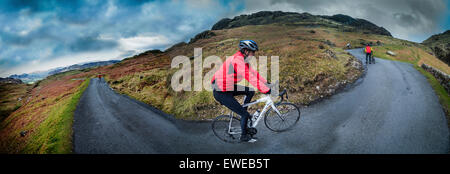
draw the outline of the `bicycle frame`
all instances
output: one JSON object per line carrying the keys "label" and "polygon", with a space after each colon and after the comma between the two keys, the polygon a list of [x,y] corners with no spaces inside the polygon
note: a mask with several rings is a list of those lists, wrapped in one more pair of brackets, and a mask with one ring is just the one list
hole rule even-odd
{"label": "bicycle frame", "polygon": [[[253,102],[249,103],[243,105],[243,107],[248,107],[256,104],[265,102],[266,103],[263,109],[259,114],[257,120],[254,121],[250,127],[255,128],[258,124],[261,119],[270,107],[272,107],[272,108],[282,120],[281,114],[277,108],[276,108],[274,103],[270,95],[266,95],[266,96],[259,99]],[[230,119],[228,133],[233,134],[231,125],[233,120],[233,112],[231,112],[230,117],[231,117]],[[245,98],[244,99],[245,101]]]}

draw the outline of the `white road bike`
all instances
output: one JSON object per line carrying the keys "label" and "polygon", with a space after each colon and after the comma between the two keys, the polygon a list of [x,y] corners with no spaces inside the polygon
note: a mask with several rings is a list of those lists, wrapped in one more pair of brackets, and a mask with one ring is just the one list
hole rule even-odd
{"label": "white road bike", "polygon": [[[260,103],[265,103],[265,105],[261,112],[252,115],[252,118],[249,118],[248,123],[248,132],[251,136],[255,135],[257,131],[256,127],[264,116],[264,121],[267,128],[275,132],[282,132],[288,130],[294,126],[298,122],[300,118],[300,109],[294,104],[288,102],[284,102],[284,95],[288,100],[288,95],[286,89],[278,95],[282,99],[276,103],[273,102],[271,95],[265,95],[261,98],[253,102],[243,105],[243,107],[251,106]],[[234,116],[234,113],[231,111],[229,115],[221,115],[215,118],[212,123],[212,129],[215,135],[222,141],[232,143],[236,143],[240,142],[241,131],[240,120],[240,116]]]}

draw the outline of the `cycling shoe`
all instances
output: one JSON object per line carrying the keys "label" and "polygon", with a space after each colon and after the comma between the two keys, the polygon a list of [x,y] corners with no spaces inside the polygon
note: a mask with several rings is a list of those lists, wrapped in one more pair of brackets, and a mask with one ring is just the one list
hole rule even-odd
{"label": "cycling shoe", "polygon": [[248,142],[252,143],[257,141],[257,139],[256,138],[252,138],[252,136],[248,134],[244,134],[246,135],[241,135],[240,140],[240,142]]}

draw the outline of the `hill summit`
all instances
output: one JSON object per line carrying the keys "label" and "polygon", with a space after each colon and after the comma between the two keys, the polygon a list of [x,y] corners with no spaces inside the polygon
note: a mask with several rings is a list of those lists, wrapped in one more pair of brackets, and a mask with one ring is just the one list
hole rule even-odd
{"label": "hill summit", "polygon": [[374,34],[390,36],[392,37],[391,33],[384,28],[376,25],[368,21],[363,19],[353,18],[349,16],[341,14],[334,15],[332,16],[314,15],[307,13],[286,12],[278,11],[263,11],[255,13],[248,15],[242,15],[234,17],[233,19],[225,18],[213,25],[212,30],[217,30],[235,28],[248,25],[263,25],[276,23],[285,24],[295,24],[300,26],[304,25],[307,27],[323,26],[335,28],[342,28],[346,31],[351,32],[358,30],[366,30],[368,34]]}
{"label": "hill summit", "polygon": [[432,49],[436,56],[447,64],[450,65],[450,30],[448,30],[443,33],[434,35],[424,41],[423,40],[423,44],[428,46]]}

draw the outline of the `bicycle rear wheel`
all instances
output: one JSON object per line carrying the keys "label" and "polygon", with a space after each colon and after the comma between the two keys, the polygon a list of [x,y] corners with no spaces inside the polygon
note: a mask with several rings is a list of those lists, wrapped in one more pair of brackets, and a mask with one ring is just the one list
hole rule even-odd
{"label": "bicycle rear wheel", "polygon": [[233,143],[237,143],[240,141],[241,131],[240,123],[240,119],[236,117],[228,115],[222,115],[215,118],[212,123],[212,129],[215,135],[216,136],[221,140],[225,142]]}
{"label": "bicycle rear wheel", "polygon": [[281,115],[280,115],[275,111],[271,108],[266,112],[264,120],[266,127],[267,127],[271,130],[277,132],[282,132],[290,129],[291,128],[299,121],[300,117],[300,109],[295,105],[291,103],[279,103],[281,104],[276,104],[275,106],[279,111]]}

